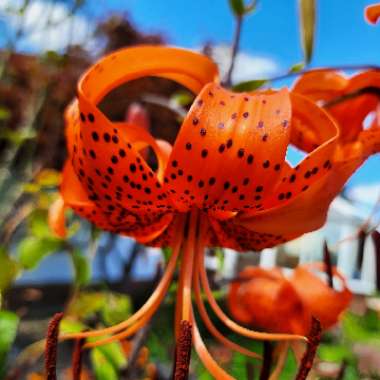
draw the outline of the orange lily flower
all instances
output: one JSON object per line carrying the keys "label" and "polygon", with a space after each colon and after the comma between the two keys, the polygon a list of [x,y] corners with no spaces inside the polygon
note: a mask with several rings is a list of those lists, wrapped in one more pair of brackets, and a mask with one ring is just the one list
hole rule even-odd
{"label": "orange lily flower", "polygon": [[380,4],[378,3],[367,6],[365,9],[365,17],[368,22],[375,25],[380,17]]}
{"label": "orange lily flower", "polygon": [[337,323],[339,316],[348,307],[352,297],[344,279],[334,267],[333,274],[341,281],[342,287],[340,291],[333,289],[316,274],[312,272],[313,267],[323,270],[323,264],[315,264],[313,265],[302,265],[297,267],[288,279],[278,267],[270,270],[257,267],[247,267],[239,275],[240,281],[232,283],[230,289],[228,297],[228,306],[231,314],[237,321],[272,332],[290,333],[306,335],[309,330],[312,316],[318,319],[325,330]]}
{"label": "orange lily flower", "polygon": [[[216,338],[229,347],[251,356],[256,354],[226,339],[214,326],[206,313],[201,294],[202,288],[214,312],[232,330],[245,336],[258,339],[302,339],[295,335],[262,333],[249,330],[229,319],[213,298],[204,267],[205,246],[219,246],[242,250],[260,250],[295,238],[324,224],[329,205],[350,176],[371,154],[380,151],[380,134],[378,129],[372,135],[364,131],[349,143],[339,137],[339,128],[327,112],[306,97],[286,90],[236,94],[218,85],[218,73],[215,64],[203,55],[168,47],[141,46],[121,50],[103,58],[85,73],[78,85],[78,99],[73,102],[66,113],[69,158],[64,168],[61,187],[62,198],[53,206],[50,218],[52,226],[59,235],[64,235],[64,208],[69,207],[102,229],[129,236],[145,244],[172,247],[172,254],[163,278],[145,305],[126,321],[108,329],[65,335],[64,339],[114,334],[109,338],[86,344],[90,347],[130,336],[147,323],[162,301],[170,284],[180,252],[182,256],[176,308],[176,327],[177,337],[181,321],[191,321],[195,349],[209,371],[218,379],[231,379],[230,375],[218,366],[205,347],[194,319],[191,295],[193,290],[201,318]],[[172,150],[168,143],[158,142],[143,128],[133,123],[112,123],[96,106],[108,92],[122,83],[149,75],[169,78],[198,94],[183,123]],[[285,161],[285,154],[290,143],[307,152],[307,157],[295,168]],[[153,172],[139,151],[150,145],[157,156],[158,170]]]}
{"label": "orange lily flower", "polygon": [[[353,142],[358,138],[359,134],[363,132],[363,123],[368,115],[372,113],[377,114],[372,124],[373,129],[368,133],[370,134],[379,127],[379,117],[377,108],[379,100],[379,91],[375,92],[376,88],[380,89],[380,71],[372,70],[363,72],[348,78],[334,71],[323,71],[316,70],[316,71],[305,74],[296,82],[293,91],[306,96],[316,102],[321,102],[325,103],[331,116],[335,119],[341,129],[340,139],[344,142]],[[345,101],[335,103],[332,99],[341,98]],[[368,93],[360,93],[364,89],[368,89]],[[360,94],[360,96],[349,97],[353,94]]]}

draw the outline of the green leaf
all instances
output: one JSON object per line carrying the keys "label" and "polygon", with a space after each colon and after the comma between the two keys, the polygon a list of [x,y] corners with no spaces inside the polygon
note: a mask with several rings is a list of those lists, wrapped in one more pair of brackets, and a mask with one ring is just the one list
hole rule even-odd
{"label": "green leaf", "polygon": [[0,311],[0,379],[5,375],[6,363],[7,357],[16,336],[19,320],[18,316],[14,313],[7,311]]}
{"label": "green leaf", "polygon": [[128,361],[126,356],[119,342],[112,342],[99,347],[99,349],[108,360],[114,367],[118,369],[122,369],[126,367]]}
{"label": "green leaf", "polygon": [[[128,361],[126,356],[121,346],[120,342],[113,342],[98,347],[94,350],[101,352],[103,359],[107,361],[114,369],[120,370],[126,367]],[[110,336],[106,336],[100,337],[96,337],[88,338],[88,342],[93,342]]]}
{"label": "green leaf", "polygon": [[102,292],[83,292],[82,290],[79,294],[70,305],[67,311],[67,315],[73,317],[77,318],[84,319],[88,318],[92,316],[96,313],[101,311],[106,303],[107,296]]}
{"label": "green leaf", "polygon": [[90,356],[96,379],[99,380],[118,380],[118,374],[116,369],[108,359],[99,348],[94,348],[91,352]]}
{"label": "green leaf", "polygon": [[38,238],[53,238],[52,233],[51,229],[50,229],[47,221],[48,219],[48,212],[45,210],[36,209],[29,217],[28,220],[28,226],[32,235]]}
{"label": "green leaf", "polygon": [[0,138],[5,139],[16,145],[20,145],[25,142],[24,141],[28,140],[33,139],[36,137],[36,132],[30,128],[25,127],[19,130],[14,130],[7,128],[2,128],[0,131]]}
{"label": "green leaf", "polygon": [[0,121],[2,121],[6,120],[10,118],[11,114],[10,110],[4,106],[0,105]]}
{"label": "green leaf", "polygon": [[314,42],[315,27],[316,9],[316,0],[299,0],[300,27],[301,40],[302,46],[304,53],[304,58],[307,65],[312,58]]}
{"label": "green leaf", "polygon": [[38,173],[36,177],[36,181],[39,185],[49,187],[58,186],[60,179],[60,174],[58,171],[51,169],[45,169]]}
{"label": "green leaf", "polygon": [[301,71],[305,68],[305,64],[304,62],[300,62],[295,64],[289,69],[289,73],[297,73]]}
{"label": "green leaf", "polygon": [[27,270],[34,269],[40,262],[44,258],[50,254],[57,251],[61,246],[61,241],[57,239],[40,238],[33,236],[29,236],[20,242],[18,249],[18,256],[20,264]]}
{"label": "green leaf", "polygon": [[373,317],[374,314],[368,313],[363,316],[359,316],[349,312],[346,312],[342,320],[342,329],[345,337],[351,341],[378,345],[380,348],[380,336],[378,332],[380,331],[378,315],[374,322]]}
{"label": "green leaf", "polygon": [[178,91],[171,97],[171,101],[173,101],[177,104],[181,106],[187,106],[193,102],[194,98],[194,97],[190,92],[184,91]]}
{"label": "green leaf", "polygon": [[347,345],[334,345],[330,343],[331,344],[321,344],[319,348],[318,349],[318,354],[321,360],[326,361],[341,363],[344,360],[350,360],[353,358],[353,354]]}
{"label": "green leaf", "polygon": [[75,274],[74,277],[75,284],[78,286],[83,286],[89,283],[89,282],[91,278],[91,269],[90,264],[88,258],[84,255],[82,254],[80,250],[77,249],[72,252],[71,256]]}
{"label": "green leaf", "polygon": [[[0,298],[1,296],[1,292],[7,288],[13,282],[17,275],[19,271],[19,267],[18,263],[11,258],[4,250],[0,248]],[[1,302],[1,297],[0,300]]]}
{"label": "green leaf", "polygon": [[256,80],[252,80],[243,82],[236,84],[233,88],[234,91],[239,92],[248,92],[253,91],[258,89],[267,83],[268,83],[268,80],[264,79],[260,79]]}
{"label": "green leaf", "polygon": [[65,318],[61,321],[60,326],[60,332],[63,333],[77,333],[83,331],[87,329],[87,326],[79,321],[69,318]]}
{"label": "green leaf", "polygon": [[116,294],[114,293],[107,296],[107,301],[104,306],[102,310],[102,317],[105,324],[110,326],[115,325],[127,319],[131,314],[132,306],[130,298],[128,296],[121,294]]}

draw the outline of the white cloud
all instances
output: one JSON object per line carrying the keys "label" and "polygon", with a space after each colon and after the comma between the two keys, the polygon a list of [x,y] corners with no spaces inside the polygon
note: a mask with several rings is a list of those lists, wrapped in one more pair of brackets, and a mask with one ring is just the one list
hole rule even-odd
{"label": "white cloud", "polygon": [[[232,79],[233,83],[255,79],[266,78],[272,76],[280,70],[279,66],[272,58],[259,55],[252,55],[245,52],[239,52],[236,58]],[[226,74],[230,64],[231,48],[226,45],[212,46],[213,58],[219,66],[222,79]]]}
{"label": "white cloud", "polygon": [[[22,38],[22,45],[39,51],[56,50],[62,50],[69,44],[87,44],[90,33],[92,27],[85,17],[76,14],[71,16],[70,10],[66,4],[41,0],[35,0],[30,3],[22,17],[22,21],[23,29],[29,32]],[[0,14],[14,31],[20,26],[20,16],[16,13],[10,10],[17,10],[22,2],[17,0],[4,0],[0,8]]]}
{"label": "white cloud", "polygon": [[375,183],[375,184],[355,186],[349,189],[348,191],[348,195],[352,200],[365,204],[370,205],[374,205],[378,199],[380,195],[380,183]]}

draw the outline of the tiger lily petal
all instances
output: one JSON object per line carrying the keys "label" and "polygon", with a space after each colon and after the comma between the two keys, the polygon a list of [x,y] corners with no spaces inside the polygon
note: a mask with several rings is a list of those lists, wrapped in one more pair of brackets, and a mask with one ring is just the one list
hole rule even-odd
{"label": "tiger lily petal", "polygon": [[236,320],[250,326],[260,327],[266,331],[275,332],[285,332],[306,335],[310,328],[310,324],[312,315],[293,285],[291,280],[286,278],[279,268],[268,270],[258,267],[246,267],[243,271],[239,273],[239,280],[231,284],[228,295],[228,307],[231,314]]}
{"label": "tiger lily petal", "polygon": [[292,278],[292,283],[295,289],[298,293],[306,306],[310,311],[310,313],[320,321],[323,328],[328,329],[336,324],[340,316],[348,307],[352,299],[352,294],[348,287],[344,277],[339,273],[335,267],[333,269],[333,275],[340,283],[341,290],[336,290],[328,286],[320,277],[313,273],[313,269],[323,271],[324,267],[322,263],[314,263],[316,264],[302,265],[295,268]]}
{"label": "tiger lily petal", "polygon": [[286,277],[279,268],[265,269],[258,267],[248,267],[239,273],[238,280],[230,285],[228,297],[228,306],[231,314],[237,320],[249,325],[262,328],[266,331],[275,332],[291,332],[305,335],[309,329],[312,315],[320,321],[324,329],[328,329],[336,324],[343,311],[347,309],[352,299],[352,294],[348,288],[344,277],[333,267],[333,275],[341,283],[340,290],[332,288],[318,276],[315,270],[324,271],[324,263],[313,263],[296,267],[290,276]]}
{"label": "tiger lily petal", "polygon": [[293,89],[294,92],[305,95],[316,102],[322,102],[326,104],[328,111],[338,124],[339,128],[341,129],[340,138],[343,142],[353,142],[357,139],[360,132],[363,131],[363,123],[366,117],[372,112],[376,111],[379,99],[379,95],[374,94],[370,91],[335,104],[329,105],[329,101],[335,98],[343,97],[365,89],[380,89],[380,71],[376,70],[370,70],[358,74],[348,78],[333,71],[318,71],[305,74],[297,81]]}
{"label": "tiger lily petal", "polygon": [[[183,320],[192,322],[194,345],[205,365],[214,376],[221,379],[231,378],[213,359],[205,347],[195,321],[191,295],[194,291],[202,320],[216,338],[233,349],[254,356],[250,351],[227,340],[212,323],[204,309],[202,291],[219,319],[233,331],[251,338],[278,340],[300,340],[302,336],[285,333],[260,333],[239,325],[226,315],[213,297],[204,267],[204,255],[206,246],[232,247],[240,251],[248,249],[260,250],[287,241],[319,227],[324,223],[329,204],[355,169],[370,155],[380,151],[378,129],[361,131],[351,143],[344,143],[340,135],[344,133],[328,113],[306,96],[286,90],[236,94],[219,86],[217,67],[207,57],[184,50],[165,47],[142,46],[121,50],[102,59],[85,73],[78,86],[78,99],[72,103],[66,115],[69,158],[64,168],[61,191],[64,202],[57,209],[70,208],[102,229],[129,236],[152,246],[169,246],[173,250],[163,278],[145,305],[125,322],[107,329],[67,335],[61,339],[81,338],[111,334],[109,338],[85,344],[89,347],[129,337],[148,322],[162,301],[171,282],[178,258],[182,254],[176,309],[175,327],[177,334]],[[155,140],[135,117],[124,123],[113,123],[98,109],[97,104],[109,91],[125,82],[149,75],[164,77],[178,82],[197,95],[184,120],[173,147],[165,141]],[[289,144],[306,152],[307,156],[298,166],[292,167],[285,158]],[[157,157],[158,169],[153,172],[140,151],[151,146]],[[55,230],[62,232],[62,217],[54,217],[52,221],[60,221]]]}
{"label": "tiger lily petal", "polygon": [[380,4],[378,3],[367,6],[365,9],[365,17],[368,23],[372,24],[376,24],[378,20],[380,17]]}

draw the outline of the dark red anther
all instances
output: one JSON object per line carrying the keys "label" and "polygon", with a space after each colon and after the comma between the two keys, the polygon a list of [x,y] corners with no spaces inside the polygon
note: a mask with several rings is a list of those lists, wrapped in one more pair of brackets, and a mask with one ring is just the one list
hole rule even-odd
{"label": "dark red anther", "polygon": [[329,287],[333,289],[333,274],[331,260],[331,254],[328,247],[326,240],[324,243],[323,252],[323,258],[325,266],[325,270],[328,280]]}
{"label": "dark red anther", "polygon": [[303,356],[300,367],[296,376],[295,380],[305,380],[308,374],[312,367],[316,352],[321,339],[321,335],[322,329],[319,320],[313,317],[312,319],[311,328],[308,337],[308,343],[306,351]]}
{"label": "dark red anther", "polygon": [[377,290],[380,291],[380,232],[376,230],[374,231],[373,231],[371,236],[373,240],[375,247],[375,257],[376,275],[376,282]]}
{"label": "dark red anther", "polygon": [[57,380],[56,372],[57,352],[59,329],[59,324],[63,317],[63,313],[56,313],[49,323],[47,334],[45,349],[45,372],[47,380]]}
{"label": "dark red anther", "polygon": [[85,339],[76,339],[74,349],[72,357],[72,376],[73,380],[81,380],[82,362],[83,352],[82,348],[84,343],[85,343]]}
{"label": "dark red anther", "polygon": [[175,365],[173,373],[173,380],[187,380],[188,378],[190,362],[191,357],[192,337],[192,325],[189,321],[183,320],[180,325],[179,335],[176,346],[175,359]]}

